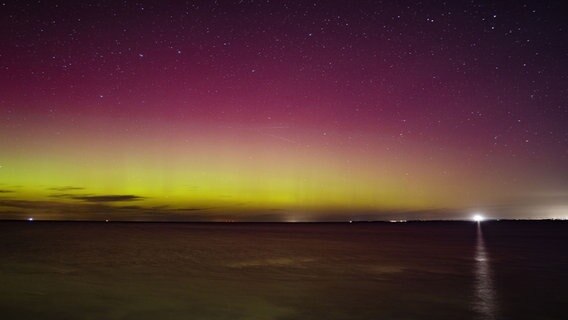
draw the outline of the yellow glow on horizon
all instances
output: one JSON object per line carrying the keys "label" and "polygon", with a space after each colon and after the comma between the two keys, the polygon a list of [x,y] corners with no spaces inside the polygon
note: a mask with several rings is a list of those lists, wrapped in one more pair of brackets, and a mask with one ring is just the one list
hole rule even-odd
{"label": "yellow glow on horizon", "polygon": [[[413,146],[412,150],[401,148],[395,153],[375,146],[370,153],[364,146],[342,147],[340,137],[330,141],[324,140],[330,138],[314,137],[304,143],[293,143],[246,131],[235,137],[229,133],[199,132],[192,129],[187,132],[177,132],[171,136],[161,136],[159,131],[152,131],[138,138],[126,136],[115,138],[106,133],[93,137],[81,132],[53,141],[47,139],[34,142],[34,147],[12,144],[8,157],[3,159],[0,175],[3,186],[14,187],[9,196],[13,198],[40,201],[55,201],[71,204],[78,203],[71,198],[56,197],[60,194],[91,195],[135,195],[143,199],[126,203],[118,201],[106,204],[114,206],[133,204],[148,207],[167,206],[173,208],[216,208],[241,212],[274,209],[294,211],[311,210],[329,211],[416,210],[465,206],[478,199],[491,200],[495,193],[491,183],[464,170],[445,153],[434,160],[423,155],[428,151]],[[185,136],[197,138],[184,143]],[[82,188],[59,191],[61,187]],[[460,183],[466,178],[469,182],[468,187]]]}

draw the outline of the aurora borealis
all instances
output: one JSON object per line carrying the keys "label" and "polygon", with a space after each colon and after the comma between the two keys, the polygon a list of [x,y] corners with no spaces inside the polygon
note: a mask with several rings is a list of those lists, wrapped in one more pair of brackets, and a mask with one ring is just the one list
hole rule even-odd
{"label": "aurora borealis", "polygon": [[461,219],[478,209],[495,218],[568,218],[568,52],[567,25],[559,1],[534,1],[495,3],[488,1],[417,2],[392,1],[239,1],[2,1],[0,5],[0,219],[136,220],[281,221],[380,219]]}

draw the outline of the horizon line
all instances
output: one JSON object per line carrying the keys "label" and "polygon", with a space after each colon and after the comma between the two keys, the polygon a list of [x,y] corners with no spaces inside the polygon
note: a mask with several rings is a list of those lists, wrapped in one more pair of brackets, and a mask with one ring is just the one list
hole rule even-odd
{"label": "horizon line", "polygon": [[82,223],[171,223],[194,224],[352,224],[375,223],[397,224],[410,223],[441,222],[463,222],[476,223],[499,222],[546,221],[568,221],[568,218],[518,218],[490,219],[488,218],[481,222],[476,221],[469,219],[411,219],[407,220],[403,219],[377,220],[357,220],[303,221],[239,221],[235,220],[217,221],[212,221],[157,220],[114,220],[110,219],[96,220],[91,219],[85,220],[45,219],[26,218],[22,219],[0,219],[0,223],[5,222],[15,222],[38,223],[46,222],[51,223],[61,222]]}

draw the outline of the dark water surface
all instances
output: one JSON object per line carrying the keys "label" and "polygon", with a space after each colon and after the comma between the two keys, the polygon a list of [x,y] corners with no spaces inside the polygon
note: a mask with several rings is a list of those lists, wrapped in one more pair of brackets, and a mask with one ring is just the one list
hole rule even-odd
{"label": "dark water surface", "polygon": [[568,222],[484,222],[479,230],[476,224],[463,222],[336,224],[218,224],[2,222],[0,226],[0,319],[310,319],[568,319]]}

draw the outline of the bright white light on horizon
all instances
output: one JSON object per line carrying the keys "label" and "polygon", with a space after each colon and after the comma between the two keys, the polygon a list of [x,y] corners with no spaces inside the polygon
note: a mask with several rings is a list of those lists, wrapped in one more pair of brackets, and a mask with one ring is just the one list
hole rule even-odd
{"label": "bright white light on horizon", "polygon": [[27,221],[33,221],[34,220],[33,217],[31,217],[27,219],[29,220]]}
{"label": "bright white light on horizon", "polygon": [[480,222],[486,219],[485,218],[483,215],[479,214],[474,214],[472,217],[473,221],[478,222]]}

